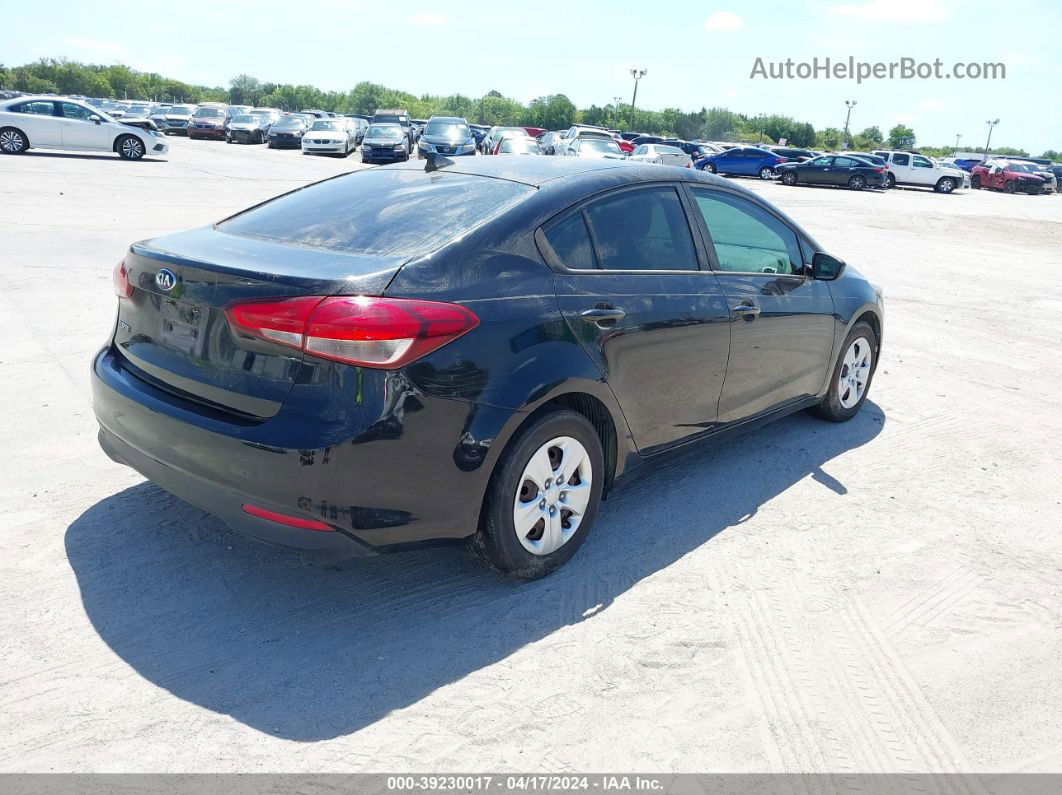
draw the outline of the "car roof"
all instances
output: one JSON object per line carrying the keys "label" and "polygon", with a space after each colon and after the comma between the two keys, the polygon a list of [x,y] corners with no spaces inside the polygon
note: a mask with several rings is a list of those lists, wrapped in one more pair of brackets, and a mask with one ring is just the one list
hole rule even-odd
{"label": "car roof", "polygon": [[[738,187],[750,195],[754,194],[728,180],[695,169],[666,168],[653,164],[640,164],[619,160],[601,160],[585,158],[553,157],[535,158],[533,162],[514,162],[508,158],[477,157],[473,158],[456,158],[453,163],[444,166],[445,172],[504,179],[536,187],[555,180],[613,170],[622,169],[624,174],[629,174],[631,182],[668,180],[694,181],[733,188]],[[412,160],[407,162],[385,167],[415,170],[424,170],[422,162]]]}
{"label": "car roof", "polygon": [[433,116],[427,121],[434,121],[458,123],[463,123],[467,124],[466,120],[462,117],[450,116]]}

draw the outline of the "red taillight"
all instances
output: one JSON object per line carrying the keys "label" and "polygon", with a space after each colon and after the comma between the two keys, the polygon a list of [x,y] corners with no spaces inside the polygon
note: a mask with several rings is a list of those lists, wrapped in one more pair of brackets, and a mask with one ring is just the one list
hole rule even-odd
{"label": "red taillight", "polygon": [[885,169],[883,168],[876,168],[875,171],[876,173],[881,174],[885,173]]}
{"label": "red taillight", "polygon": [[112,278],[115,294],[120,298],[130,298],[134,289],[128,278],[128,274],[125,263],[123,258],[114,268],[112,272]]}
{"label": "red taillight", "polygon": [[786,162],[786,158],[779,157],[775,157],[775,164],[777,165]]}
{"label": "red taillight", "polygon": [[289,299],[235,303],[226,310],[230,322],[241,331],[324,358],[356,365],[386,369],[398,368],[452,341],[478,325],[478,318],[464,307],[454,304],[406,299],[361,296],[324,298],[314,296]]}
{"label": "red taillight", "polygon": [[286,515],[248,504],[242,504],[242,511],[253,516],[291,527],[322,532],[334,532],[334,528],[322,522]]}

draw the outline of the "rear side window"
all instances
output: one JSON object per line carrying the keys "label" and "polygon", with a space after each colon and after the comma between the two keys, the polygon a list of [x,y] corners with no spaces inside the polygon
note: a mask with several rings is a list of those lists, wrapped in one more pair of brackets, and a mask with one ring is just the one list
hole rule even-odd
{"label": "rear side window", "polygon": [[436,171],[372,169],[336,177],[280,197],[218,224],[219,231],[290,244],[367,255],[420,255],[434,250],[486,220],[501,213],[533,193],[534,188],[517,182]]}
{"label": "rear side window", "polygon": [[595,269],[597,264],[582,211],[572,214],[547,228],[544,232],[550,246],[563,265],[570,269]]}
{"label": "rear side window", "polygon": [[586,212],[601,269],[610,270],[698,270],[698,263],[689,226],[677,192],[671,186],[627,191],[598,201],[587,207]]}
{"label": "rear side window", "polygon": [[47,101],[32,101],[10,107],[11,112],[26,113],[41,115],[54,115],[54,103]]}
{"label": "rear side window", "polygon": [[727,194],[693,188],[695,200],[709,230],[721,270],[730,272],[763,273],[790,275],[802,272],[802,259],[797,237],[790,229],[773,216],[750,202]]}
{"label": "rear side window", "polygon": [[909,165],[910,159],[908,155],[904,154],[894,154],[892,158],[892,162],[897,165],[905,166]]}

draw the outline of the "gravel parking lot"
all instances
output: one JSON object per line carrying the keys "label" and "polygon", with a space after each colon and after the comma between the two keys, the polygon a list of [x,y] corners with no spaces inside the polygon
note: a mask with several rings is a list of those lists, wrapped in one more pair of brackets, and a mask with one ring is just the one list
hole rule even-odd
{"label": "gravel parking lot", "polygon": [[169,161],[122,162],[115,157],[35,152],[0,159],[3,383],[0,604],[0,771],[824,771],[1062,771],[1062,344],[1062,197],[906,190],[864,193],[741,181],[776,202],[829,248],[886,289],[884,355],[865,410],[851,423],[833,426],[802,414],[658,470],[607,502],[586,545],[566,568],[544,580],[524,585],[490,573],[453,547],[325,566],[249,541],[113,463],[98,448],[88,392],[89,361],[115,318],[110,272],[129,242],[209,222],[298,185],[362,166],[359,162],[170,137]]}

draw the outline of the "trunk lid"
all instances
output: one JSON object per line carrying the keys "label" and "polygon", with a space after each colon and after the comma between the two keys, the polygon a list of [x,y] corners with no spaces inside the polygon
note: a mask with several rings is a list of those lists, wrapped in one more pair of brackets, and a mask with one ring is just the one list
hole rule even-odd
{"label": "trunk lid", "polygon": [[138,376],[180,396],[253,418],[267,418],[275,415],[292,389],[302,364],[301,352],[233,332],[225,316],[225,307],[236,301],[306,295],[381,294],[406,257],[360,255],[294,246],[228,234],[207,227],[134,244],[124,259],[133,295],[120,301],[114,346]]}

